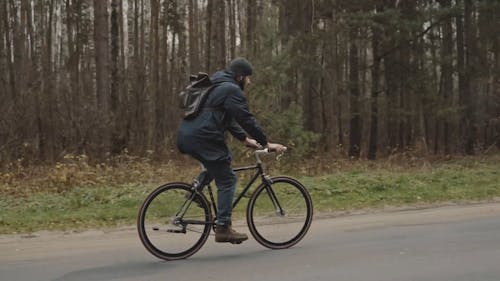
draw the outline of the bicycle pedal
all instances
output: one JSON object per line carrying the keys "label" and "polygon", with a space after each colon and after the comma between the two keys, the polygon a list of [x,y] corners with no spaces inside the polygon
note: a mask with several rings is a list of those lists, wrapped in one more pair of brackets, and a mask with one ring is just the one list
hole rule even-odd
{"label": "bicycle pedal", "polygon": [[181,233],[186,234],[186,230],[182,229],[167,229],[166,232],[171,233]]}
{"label": "bicycle pedal", "polygon": [[244,241],[231,241],[233,242],[229,242],[232,244],[240,244]]}

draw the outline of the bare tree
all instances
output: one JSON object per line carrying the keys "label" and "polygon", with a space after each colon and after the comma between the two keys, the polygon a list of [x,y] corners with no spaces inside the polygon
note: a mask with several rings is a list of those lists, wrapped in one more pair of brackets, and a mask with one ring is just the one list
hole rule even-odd
{"label": "bare tree", "polygon": [[101,108],[101,112],[105,112],[108,107],[109,83],[109,36],[108,13],[107,7],[108,5],[108,0],[103,1],[101,0],[94,0],[94,40],[95,50],[96,80],[96,99],[98,107]]}
{"label": "bare tree", "polygon": [[349,146],[349,156],[356,158],[360,157],[361,143],[361,134],[360,97],[358,65],[358,48],[357,44],[358,36],[358,32],[357,27],[352,27],[350,34],[349,64],[349,72],[350,114]]}
{"label": "bare tree", "polygon": [[111,45],[111,53],[110,86],[109,105],[112,123],[111,134],[111,152],[116,155],[124,149],[123,137],[121,135],[120,131],[121,127],[119,113],[119,105],[121,84],[120,73],[120,31],[121,11],[120,7],[122,6],[121,0],[112,0],[111,5],[111,33],[110,31],[111,39],[110,41]]}
{"label": "bare tree", "polygon": [[[378,123],[378,100],[380,89],[379,83],[380,81],[380,50],[381,33],[378,26],[372,26],[372,42],[373,66],[371,70],[371,76],[372,81],[371,90],[371,108],[370,112],[371,120],[370,124],[369,143],[367,158],[373,160],[376,158],[378,141],[379,124]],[[377,4],[374,10],[378,13],[383,12],[383,4]]]}
{"label": "bare tree", "polygon": [[190,66],[189,68],[190,72],[196,72],[200,71],[200,53],[198,41],[198,36],[200,35],[199,31],[198,14],[199,16],[198,9],[198,0],[188,0],[188,8],[189,14],[188,18],[189,24],[188,23],[189,41],[189,58]]}

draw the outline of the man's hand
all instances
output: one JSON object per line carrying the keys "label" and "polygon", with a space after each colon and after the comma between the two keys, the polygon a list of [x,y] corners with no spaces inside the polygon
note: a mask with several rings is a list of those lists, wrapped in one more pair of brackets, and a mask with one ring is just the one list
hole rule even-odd
{"label": "man's hand", "polygon": [[267,147],[269,151],[282,152],[283,152],[287,150],[287,147],[280,144],[274,143],[268,143],[266,147]]}
{"label": "man's hand", "polygon": [[244,141],[244,145],[250,148],[257,149],[263,148],[262,147],[255,139],[251,139],[247,137]]}

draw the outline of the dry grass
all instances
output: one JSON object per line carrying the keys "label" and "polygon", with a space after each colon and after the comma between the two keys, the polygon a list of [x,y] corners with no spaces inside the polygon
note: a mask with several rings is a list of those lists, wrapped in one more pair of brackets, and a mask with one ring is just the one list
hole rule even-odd
{"label": "dry grass", "polygon": [[[200,169],[196,161],[186,156],[177,155],[171,160],[160,162],[146,158],[131,156],[126,154],[101,162],[92,163],[85,155],[66,155],[61,162],[48,166],[23,166],[20,161],[8,165],[0,173],[0,195],[6,195],[24,197],[40,192],[59,193],[78,187],[104,186],[112,188],[127,185],[156,185],[173,181],[182,181],[189,182],[196,176]],[[399,172],[416,171],[430,171],[434,168],[449,164],[459,165],[465,167],[477,165],[481,163],[500,163],[500,154],[478,157],[415,157],[411,155],[400,154],[377,161],[353,160],[328,156],[295,159],[293,154],[285,155],[279,161],[275,161],[272,156],[265,157],[264,164],[270,174],[286,174],[298,177],[328,175],[333,173],[355,171],[362,172],[385,171]],[[235,161],[234,166],[253,164],[254,159],[251,153],[237,155],[239,159]],[[247,175],[243,174],[241,176],[244,180]]]}
{"label": "dry grass", "polygon": [[115,187],[128,184],[149,184],[162,183],[175,180],[188,181],[188,170],[194,170],[195,164],[187,159],[171,161],[164,163],[156,163],[149,159],[123,155],[107,161],[91,164],[85,155],[76,156],[66,155],[62,161],[50,166],[39,166],[25,167],[17,163],[11,163],[0,175],[0,195],[28,196],[40,192],[62,193],[76,187],[87,186],[85,187],[102,186]]}

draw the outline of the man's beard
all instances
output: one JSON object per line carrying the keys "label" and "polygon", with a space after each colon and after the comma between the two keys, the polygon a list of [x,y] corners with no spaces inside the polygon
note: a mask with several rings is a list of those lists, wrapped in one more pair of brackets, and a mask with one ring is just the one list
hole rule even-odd
{"label": "man's beard", "polygon": [[245,79],[240,80],[242,81],[238,81],[238,84],[241,90],[244,91],[245,85]]}

